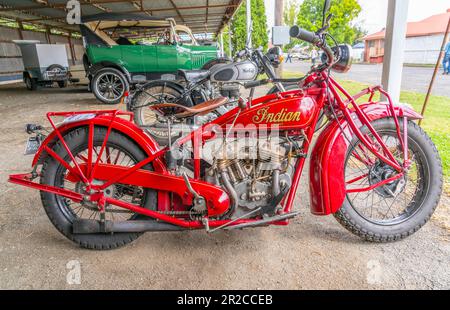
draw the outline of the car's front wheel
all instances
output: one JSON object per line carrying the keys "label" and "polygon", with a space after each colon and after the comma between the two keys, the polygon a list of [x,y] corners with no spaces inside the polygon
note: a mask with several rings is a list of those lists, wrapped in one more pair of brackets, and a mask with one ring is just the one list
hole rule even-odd
{"label": "car's front wheel", "polygon": [[119,103],[125,92],[129,90],[129,84],[126,78],[122,72],[117,69],[113,68],[105,68],[98,71],[95,75],[92,81],[92,90],[97,99],[104,103],[109,104],[115,104]]}

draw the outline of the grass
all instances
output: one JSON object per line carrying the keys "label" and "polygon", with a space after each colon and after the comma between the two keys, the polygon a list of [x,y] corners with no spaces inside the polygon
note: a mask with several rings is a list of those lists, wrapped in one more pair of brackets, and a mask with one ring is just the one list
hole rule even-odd
{"label": "grass", "polygon": [[[421,126],[431,138],[439,151],[442,161],[446,186],[446,192],[450,194],[450,108],[450,98],[439,96],[431,96],[427,108],[424,119]],[[425,94],[408,91],[402,91],[401,94],[400,102],[410,104],[414,109],[420,113],[425,98]],[[371,85],[348,80],[338,80],[342,86],[351,94],[355,94]],[[283,76],[286,78],[294,77],[298,77],[300,73],[288,72],[284,72]]]}

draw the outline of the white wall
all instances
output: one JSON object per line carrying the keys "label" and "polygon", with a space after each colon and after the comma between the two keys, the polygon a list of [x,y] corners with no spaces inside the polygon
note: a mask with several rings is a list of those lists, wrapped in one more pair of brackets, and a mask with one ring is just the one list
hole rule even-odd
{"label": "white wall", "polygon": [[406,39],[405,53],[405,57],[404,62],[414,64],[435,64],[437,60],[444,35],[443,34],[439,35],[435,35],[416,37],[410,37]]}

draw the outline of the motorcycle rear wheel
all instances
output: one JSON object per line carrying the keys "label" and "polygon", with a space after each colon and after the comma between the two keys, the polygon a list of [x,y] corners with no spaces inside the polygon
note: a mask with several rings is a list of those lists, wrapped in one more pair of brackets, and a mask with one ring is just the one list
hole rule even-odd
{"label": "motorcycle rear wheel", "polygon": [[[95,205],[91,206],[84,205],[45,191],[41,191],[41,200],[48,217],[57,230],[70,240],[84,248],[100,250],[114,249],[125,245],[137,239],[142,233],[120,233],[108,234],[104,233],[94,234],[72,234],[72,224],[75,218],[94,219],[99,219],[98,209]],[[109,162],[124,166],[131,166],[146,158],[145,152],[129,138],[115,131],[111,131],[105,150],[99,162]],[[116,199],[127,201],[132,197],[130,201],[148,209],[156,210],[157,204],[156,192],[148,189],[117,184],[105,190],[106,195],[110,194]],[[49,155],[44,161],[40,180],[41,184],[65,188],[79,192],[83,192],[81,182],[73,183],[66,179],[67,169],[60,163]],[[89,131],[87,127],[81,127],[70,132],[63,137],[77,161],[81,158],[86,158]],[[146,219],[147,217],[113,206],[106,205],[106,220],[119,221],[129,220]],[[107,129],[103,128],[95,128],[94,137],[94,149],[93,162],[95,163],[97,155],[102,145]],[[69,164],[74,165],[61,143],[57,142],[52,149]],[[147,165],[143,169],[152,170],[152,165]]]}
{"label": "motorcycle rear wheel", "polygon": [[[408,153],[412,164],[409,171],[405,177],[369,191],[356,193],[348,193],[341,209],[333,215],[341,225],[354,234],[368,241],[377,242],[388,242],[400,240],[411,235],[420,229],[430,218],[437,206],[442,192],[443,180],[441,159],[435,146],[427,134],[414,122],[408,120]],[[371,164],[364,163],[356,158],[362,158],[364,148],[361,142],[355,138],[348,149],[345,165],[345,175],[346,183],[356,179],[361,175],[367,176],[348,186],[365,187],[375,184],[394,175],[393,169],[384,164],[371,153],[366,158],[370,158]],[[396,133],[393,118],[384,118],[371,123],[394,155],[401,163],[403,154]],[[370,135],[367,128],[363,128],[362,132]],[[395,182],[403,182],[399,184]]]}

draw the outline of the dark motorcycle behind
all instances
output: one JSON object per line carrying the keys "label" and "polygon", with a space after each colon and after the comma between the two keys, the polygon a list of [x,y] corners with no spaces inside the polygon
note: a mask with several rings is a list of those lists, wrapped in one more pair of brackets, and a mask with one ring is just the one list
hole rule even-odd
{"label": "dark motorcycle behind", "polygon": [[[260,49],[253,49],[247,48],[237,53],[234,61],[222,57],[207,64],[200,70],[178,70],[178,81],[156,80],[140,86],[134,94],[128,99],[127,110],[135,113],[135,123],[139,126],[145,128],[157,141],[161,145],[167,145],[169,141],[169,129],[166,117],[178,113],[177,108],[167,108],[160,113],[156,113],[150,106],[163,103],[173,103],[184,106],[191,107],[221,97],[229,98],[229,103],[206,115],[198,116],[195,121],[190,117],[174,120],[171,125],[170,134],[171,139],[176,139],[180,134],[182,130],[189,130],[190,126],[205,123],[227,112],[235,107],[241,94],[240,90],[242,85],[246,88],[251,88],[249,97],[253,97],[254,87],[258,86],[257,80],[259,75],[265,75],[269,81],[276,81],[277,77],[274,69],[278,67],[282,60],[282,50],[278,47],[273,47],[264,55]],[[267,94],[271,94],[299,88],[297,80],[290,83],[284,83],[275,82]]]}

